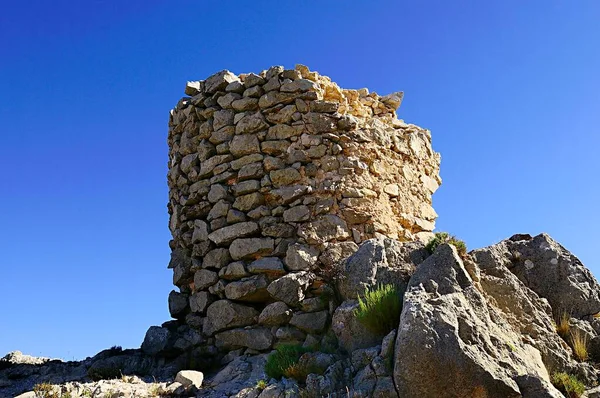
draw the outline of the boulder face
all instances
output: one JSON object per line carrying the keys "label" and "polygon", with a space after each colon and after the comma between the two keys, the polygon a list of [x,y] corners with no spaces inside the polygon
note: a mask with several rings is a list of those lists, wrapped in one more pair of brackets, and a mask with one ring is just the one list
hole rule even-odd
{"label": "boulder face", "polygon": [[387,238],[381,239],[371,239],[364,242],[355,253],[348,257],[343,266],[337,287],[343,299],[354,299],[364,294],[366,288],[373,288],[379,284],[395,284],[404,290],[417,265],[424,261],[428,254],[421,242],[400,242]]}
{"label": "boulder face", "polygon": [[544,381],[539,385],[546,385],[552,392],[553,388],[548,384],[549,376],[539,351],[531,345],[523,342],[521,335],[508,325],[499,310],[488,303],[485,296],[478,288],[464,266],[454,247],[446,244],[438,247],[434,254],[422,263],[411,278],[405,297],[395,348],[394,380],[400,397],[442,396],[447,397],[519,397],[523,395],[515,376],[525,374]]}
{"label": "boulder face", "polygon": [[492,246],[474,251],[473,255],[482,267],[492,264],[503,264],[529,288],[548,301],[557,316],[563,311],[575,318],[580,318],[600,312],[600,286],[589,270],[583,265],[579,259],[546,234],[541,234],[534,237],[524,234],[519,234]]}

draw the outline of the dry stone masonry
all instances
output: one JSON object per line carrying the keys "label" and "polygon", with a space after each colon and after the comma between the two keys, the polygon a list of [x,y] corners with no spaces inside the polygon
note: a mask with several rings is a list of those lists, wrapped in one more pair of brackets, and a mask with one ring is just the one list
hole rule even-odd
{"label": "dry stone masonry", "polygon": [[431,196],[441,182],[439,175],[440,156],[432,150],[430,132],[397,119],[396,112],[402,101],[403,93],[380,96],[365,89],[353,90],[342,89],[328,78],[299,65],[293,71],[276,66],[260,73],[236,75],[225,70],[200,81],[186,83],[185,96],[171,112],[169,123],[169,203],[173,280],[179,291],[170,292],[169,303],[170,314],[187,325],[189,339],[179,344],[182,349],[199,345],[221,351],[243,348],[261,351],[270,349],[276,341],[303,341],[307,336],[323,334],[330,322],[332,311],[327,299],[334,293],[330,285],[341,259],[356,251],[361,242],[374,237],[387,237],[404,241],[429,239],[437,215],[431,205]]}

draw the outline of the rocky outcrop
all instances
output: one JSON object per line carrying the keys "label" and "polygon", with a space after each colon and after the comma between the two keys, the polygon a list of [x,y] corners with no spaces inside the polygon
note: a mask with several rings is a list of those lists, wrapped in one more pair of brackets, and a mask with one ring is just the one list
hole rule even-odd
{"label": "rocky outcrop", "polygon": [[576,318],[592,315],[600,312],[600,286],[589,270],[583,265],[579,259],[546,234],[541,234],[533,237],[523,234],[519,234],[489,247],[474,251],[473,254],[482,268],[496,267],[500,264],[505,266],[529,288],[547,300],[558,316],[563,311]]}
{"label": "rocky outcrop", "polygon": [[[477,289],[454,248],[447,244],[439,247],[434,254],[421,264],[411,279],[405,298],[395,349],[394,379],[400,396],[438,396],[457,397],[478,396],[519,397],[521,393],[518,384],[513,378],[516,374],[529,374],[544,380],[550,379],[539,354],[532,346],[522,343],[518,334],[504,326],[496,310],[487,304],[484,296]],[[517,356],[510,347],[523,354]]]}

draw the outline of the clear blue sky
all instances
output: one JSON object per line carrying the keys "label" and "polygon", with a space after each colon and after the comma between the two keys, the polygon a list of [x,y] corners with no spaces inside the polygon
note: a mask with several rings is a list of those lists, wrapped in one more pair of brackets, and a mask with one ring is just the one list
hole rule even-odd
{"label": "clear blue sky", "polygon": [[5,2],[0,19],[0,355],[16,348],[30,354],[79,359],[113,345],[138,347],[148,327],[168,320],[167,296],[172,287],[169,261],[166,172],[168,111],[181,98],[186,80],[198,80],[226,67],[236,73],[260,71],[278,63],[289,68],[300,62],[328,76],[345,88],[367,87],[382,94],[403,90],[406,95],[398,117],[432,130],[434,148],[442,154],[442,186],[433,198],[439,216],[438,229],[451,231],[467,241],[470,248],[486,246],[516,233],[546,231],[581,258],[599,276],[597,249],[600,100],[600,3],[596,0],[558,1],[425,1],[181,1],[127,0],[49,1]]}

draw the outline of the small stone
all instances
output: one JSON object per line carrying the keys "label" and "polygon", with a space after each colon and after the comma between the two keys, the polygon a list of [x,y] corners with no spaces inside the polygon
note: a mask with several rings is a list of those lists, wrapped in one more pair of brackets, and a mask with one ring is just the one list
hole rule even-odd
{"label": "small stone", "polygon": [[269,294],[266,289],[268,284],[267,278],[263,275],[258,275],[246,278],[241,280],[228,283],[225,287],[225,295],[227,299],[240,301],[253,302],[266,302],[269,298]]}
{"label": "small stone", "polygon": [[242,98],[242,95],[235,93],[229,93],[223,96],[222,96],[217,99],[217,102],[223,109],[227,109],[232,108],[232,102],[234,101]]}
{"label": "small stone", "polygon": [[243,83],[239,81],[234,81],[230,83],[229,83],[225,89],[226,92],[234,92],[240,94],[245,90],[245,87]]}
{"label": "small stone", "polygon": [[[309,191],[309,187],[305,185],[295,185],[291,186],[286,186],[276,189],[275,189],[270,192],[270,200],[278,204],[288,204],[296,200]],[[333,203],[332,199],[331,201],[332,205]]]}
{"label": "small stone", "polygon": [[217,248],[207,252],[202,261],[202,268],[212,268],[219,269],[227,265],[231,260],[228,249],[224,248]]}
{"label": "small stone", "polygon": [[230,165],[233,170],[239,170],[243,167],[252,163],[258,162],[262,161],[264,157],[262,154],[258,153],[254,153],[246,156],[241,157],[238,159],[231,161]]}
{"label": "small stone", "polygon": [[395,110],[397,110],[400,106],[402,102],[404,94],[403,92],[396,92],[385,96],[380,99],[381,102],[389,106]]}
{"label": "small stone", "polygon": [[301,342],[306,338],[306,334],[300,330],[295,327],[289,326],[283,326],[278,328],[275,335],[278,340],[285,341],[296,341]]}
{"label": "small stone", "polygon": [[246,269],[243,261],[237,261],[230,264],[225,268],[219,273],[219,277],[226,280],[238,280],[251,275]]}
{"label": "small stone", "polygon": [[207,197],[210,203],[216,203],[219,201],[227,198],[227,189],[224,185],[216,184],[211,186],[210,190]]}
{"label": "small stone", "polygon": [[295,326],[301,330],[308,333],[315,334],[323,332],[327,323],[329,313],[325,309],[325,311],[316,312],[312,313],[295,313],[290,321],[290,325]]}
{"label": "small stone", "polygon": [[156,326],[151,326],[146,333],[143,342],[141,346],[141,350],[148,355],[155,356],[162,352],[166,349],[171,338],[171,333],[167,328]]}
{"label": "small stone", "polygon": [[228,224],[231,224],[238,223],[246,221],[246,217],[245,213],[238,210],[232,209],[230,209],[227,214],[227,216],[226,220]]}
{"label": "small stone", "polygon": [[254,192],[259,190],[260,188],[260,181],[256,180],[245,180],[247,181],[240,182],[234,185],[233,186],[232,188],[234,192],[234,195],[238,196]]}
{"label": "small stone", "polygon": [[253,73],[249,73],[244,79],[244,85],[248,88],[258,85],[262,85],[265,84],[265,79],[262,77]]}
{"label": "small stone", "polygon": [[296,206],[284,211],[283,217],[285,222],[299,222],[308,220],[310,217],[310,209],[304,205],[299,205],[301,206]]}
{"label": "small stone", "polygon": [[181,171],[187,174],[197,163],[198,159],[198,155],[199,154],[195,153],[186,156],[183,158],[180,165]]}
{"label": "small stone", "polygon": [[208,335],[212,335],[214,332],[234,327],[241,327],[251,325],[256,323],[259,313],[254,308],[232,302],[228,300],[220,300],[211,304],[207,310],[207,316],[203,328],[203,332]]}
{"label": "small stone", "polygon": [[295,127],[284,124],[277,124],[277,125],[270,127],[268,131],[266,136],[266,140],[277,140],[288,139],[288,138],[301,135],[303,130],[302,126]]}
{"label": "small stone", "polygon": [[254,86],[245,90],[243,94],[244,97],[258,98],[262,95],[264,94],[264,90],[262,87],[258,86]]}
{"label": "small stone", "polygon": [[235,128],[232,126],[225,126],[217,131],[213,132],[209,139],[210,143],[217,145],[227,142],[232,138],[235,132]]}
{"label": "small stone", "polygon": [[345,221],[337,216],[333,215],[325,215],[316,220],[301,225],[298,231],[298,235],[306,240],[309,244],[317,244],[323,242],[334,240],[344,240],[351,237],[351,233]]}
{"label": "small stone", "polygon": [[316,91],[321,90],[318,84],[310,80],[304,79],[299,79],[293,81],[282,84],[280,91],[283,92],[297,92]]}
{"label": "small stone", "polygon": [[399,188],[397,184],[387,184],[383,189],[385,193],[392,197],[397,197],[399,194]]}
{"label": "small stone", "polygon": [[243,166],[239,171],[238,174],[238,181],[243,181],[249,179],[254,179],[261,178],[264,174],[262,163],[254,163]]}
{"label": "small stone", "polygon": [[185,94],[190,96],[194,96],[200,94],[204,91],[204,81],[188,81],[186,84],[185,90]]}
{"label": "small stone", "polygon": [[211,76],[205,80],[205,89],[204,91],[208,94],[212,94],[218,91],[222,91],[231,83],[235,81],[239,81],[239,78],[228,70],[223,70]]}
{"label": "small stone", "polygon": [[262,274],[262,273],[274,275],[280,275],[285,273],[282,261],[278,258],[274,257],[264,257],[254,261],[248,265],[248,271],[254,274]]}
{"label": "small stone", "polygon": [[237,134],[245,134],[256,133],[269,127],[261,113],[257,112],[258,113],[251,114],[244,117],[236,123],[235,132]]}
{"label": "small stone", "polygon": [[191,312],[204,313],[207,307],[214,301],[209,293],[205,291],[200,291],[190,296],[189,300]]}
{"label": "small stone", "polygon": [[253,259],[268,255],[274,250],[274,240],[271,238],[244,238],[242,239],[237,239],[232,242],[229,249],[231,256],[234,260]]}
{"label": "small stone", "polygon": [[270,178],[274,186],[278,188],[285,185],[289,185],[301,179],[300,173],[295,169],[290,167],[285,169],[279,170],[274,170],[270,172]]}
{"label": "small stone", "polygon": [[183,370],[178,372],[175,378],[175,382],[181,383],[184,388],[188,388],[193,385],[195,388],[200,389],[202,385],[203,379],[204,381],[204,376],[202,372],[190,370]]}
{"label": "small stone", "polygon": [[[219,280],[218,275],[216,272],[211,271],[207,269],[201,269],[194,274],[194,285],[197,290],[204,290],[213,285]],[[187,306],[187,301],[186,304]]]}
{"label": "small stone", "polygon": [[291,122],[293,116],[297,111],[296,105],[288,105],[283,107],[283,108],[276,112],[270,113],[265,117],[269,122],[277,124],[286,124]]}
{"label": "small stone", "polygon": [[268,328],[252,328],[250,329],[237,329],[229,330],[219,333],[215,337],[217,346],[229,350],[241,347],[246,347],[253,350],[262,351],[270,349],[273,344],[273,336]]}
{"label": "small stone", "polygon": [[214,204],[209,213],[207,216],[207,220],[211,221],[218,218],[224,217],[228,214],[227,213],[231,207],[231,204],[223,200],[220,200],[220,201],[215,204]]}
{"label": "small stone", "polygon": [[279,301],[270,304],[265,307],[259,316],[258,322],[263,325],[270,326],[276,326],[283,325],[288,323],[292,316],[292,311],[286,303]]}
{"label": "small stone", "polygon": [[208,227],[207,223],[201,220],[195,220],[194,223],[194,229],[192,237],[192,243],[196,243],[200,242],[205,241],[208,239]]}
{"label": "small stone", "polygon": [[296,227],[292,225],[284,223],[275,223],[267,225],[261,227],[263,235],[272,237],[277,238],[290,237],[294,236],[296,231]]}
{"label": "small stone", "polygon": [[229,244],[234,240],[238,238],[246,237],[250,236],[259,232],[259,227],[257,223],[253,222],[243,222],[228,226],[227,226],[215,231],[208,235],[208,238],[216,244],[219,245]]}
{"label": "small stone", "polygon": [[181,293],[172,290],[169,295],[168,300],[169,311],[172,317],[177,319],[185,316],[188,305],[188,295]]}
{"label": "small stone", "polygon": [[247,155],[260,152],[260,147],[258,139],[256,135],[248,134],[243,135],[235,135],[229,145],[229,149],[232,155],[237,158]]}
{"label": "small stone", "polygon": [[263,204],[264,202],[264,196],[258,192],[248,194],[237,197],[233,205],[234,208],[243,211],[248,211],[253,209]]}
{"label": "small stone", "polygon": [[289,146],[290,146],[290,142],[283,140],[275,140],[273,141],[265,141],[261,143],[261,149],[263,153],[276,156],[286,153]]}
{"label": "small stone", "polygon": [[316,265],[319,253],[318,249],[311,246],[300,244],[294,244],[289,246],[286,252],[285,262],[288,270],[295,271],[308,270],[312,268]]}
{"label": "small stone", "polygon": [[294,102],[296,94],[292,93],[287,93],[276,91],[270,91],[265,94],[261,96],[258,103],[260,108],[263,109],[270,108],[276,105],[281,104],[288,104]]}
{"label": "small stone", "polygon": [[281,84],[278,77],[274,77],[270,79],[269,79],[265,85],[263,85],[263,88],[265,92],[273,91],[275,90],[279,90]]}
{"label": "small stone", "polygon": [[279,301],[282,301],[291,306],[295,306],[299,304],[300,301],[304,299],[306,290],[309,286],[312,280],[312,275],[306,272],[299,272],[286,275],[281,277],[270,284],[267,289],[273,298]]}
{"label": "small stone", "polygon": [[306,298],[300,302],[300,308],[305,312],[315,312],[324,310],[327,306],[327,300],[320,297],[315,297],[311,298]]}
{"label": "small stone", "polygon": [[252,111],[257,109],[258,107],[258,99],[256,98],[248,97],[244,97],[244,98],[233,101],[231,105],[234,110],[238,112],[248,111]]}

